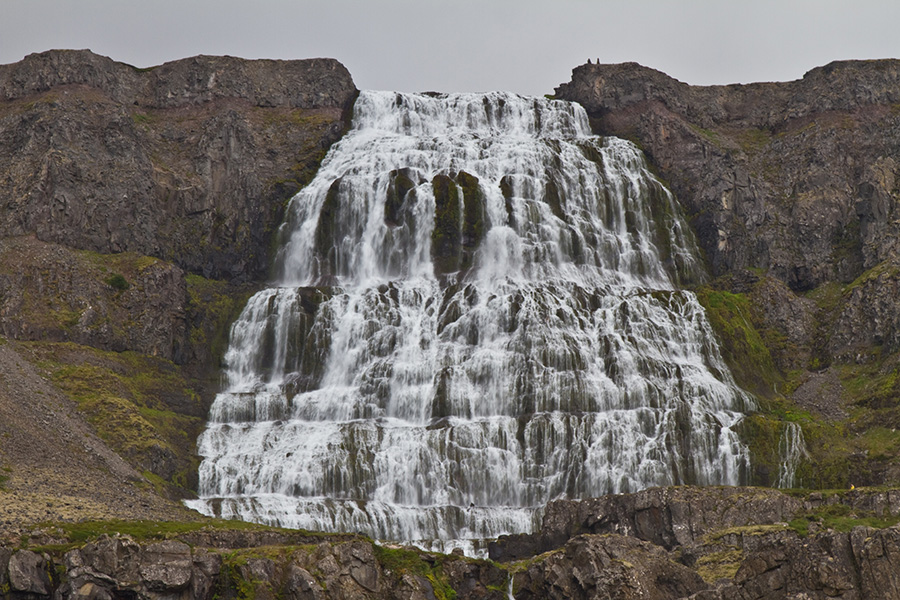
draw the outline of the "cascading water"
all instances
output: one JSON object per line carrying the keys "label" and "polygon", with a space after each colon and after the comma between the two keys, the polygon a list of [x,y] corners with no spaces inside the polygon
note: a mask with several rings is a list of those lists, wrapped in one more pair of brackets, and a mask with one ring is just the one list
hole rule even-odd
{"label": "cascading water", "polygon": [[253,296],[234,328],[226,357],[228,388],[216,398],[200,446],[200,499],[189,504],[204,513],[317,530],[360,531],[382,539],[477,551],[479,540],[532,529],[542,504],[561,497],[579,498],[669,484],[739,484],[747,468],[747,451],[732,430],[749,403],[723,364],[701,305],[677,285],[700,277],[693,246],[671,195],[648,172],[638,149],[623,140],[591,136],[584,110],[575,104],[503,94],[413,95],[364,91],[356,101],[353,128],[330,151],[314,180],[292,200],[282,232],[278,284]]}
{"label": "cascading water", "polygon": [[799,424],[792,422],[786,422],[779,443],[779,449],[780,463],[779,472],[775,487],[780,488],[796,488],[796,475],[801,459],[808,456],[802,429]]}

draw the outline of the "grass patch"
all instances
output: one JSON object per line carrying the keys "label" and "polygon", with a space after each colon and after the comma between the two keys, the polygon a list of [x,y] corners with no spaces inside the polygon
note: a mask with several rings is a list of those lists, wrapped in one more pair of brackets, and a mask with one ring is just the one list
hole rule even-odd
{"label": "grass patch", "polygon": [[743,551],[736,549],[731,549],[704,555],[698,559],[696,568],[697,572],[705,582],[712,584],[721,579],[732,579],[735,575],[743,559]]}
{"label": "grass patch", "polygon": [[205,518],[197,521],[147,521],[109,520],[83,521],[75,523],[61,523],[43,524],[42,527],[52,527],[56,530],[58,537],[68,540],[64,543],[38,546],[28,546],[26,535],[23,541],[23,547],[38,552],[62,553],[84,545],[104,535],[127,535],[139,542],[172,539],[182,535],[205,530],[236,531],[256,531],[273,529],[262,525],[242,521]]}
{"label": "grass patch", "polygon": [[802,537],[807,537],[810,523],[818,523],[821,528],[833,530],[839,532],[850,532],[854,527],[863,526],[877,528],[884,528],[893,526],[900,522],[900,516],[893,516],[883,517],[857,510],[850,506],[838,503],[825,506],[804,515],[791,520],[788,525]]}

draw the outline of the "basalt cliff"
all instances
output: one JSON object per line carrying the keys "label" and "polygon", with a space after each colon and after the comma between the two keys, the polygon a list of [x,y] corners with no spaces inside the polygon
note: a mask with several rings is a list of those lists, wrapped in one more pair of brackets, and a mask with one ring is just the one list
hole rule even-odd
{"label": "basalt cliff", "polygon": [[[557,96],[583,104],[597,133],[625,137],[639,144],[686,209],[715,280],[706,297],[709,313],[722,316],[719,331],[734,370],[745,386],[771,402],[770,408],[800,419],[819,466],[805,475],[805,485],[820,487],[893,484],[896,480],[894,447],[872,447],[867,441],[882,434],[892,440],[897,417],[897,284],[898,280],[897,215],[900,190],[897,159],[900,142],[900,61],[839,61],[813,70],[795,82],[693,87],[638,64],[607,65],[587,64],[574,68],[572,80],[556,89]],[[836,422],[847,429],[840,435],[832,435]],[[757,471],[758,483],[765,483],[766,473]],[[827,447],[836,447],[843,456],[840,460]],[[750,420],[747,427],[763,426]]]}
{"label": "basalt cliff", "polygon": [[196,492],[196,441],[216,391],[228,330],[247,298],[267,279],[277,230],[290,197],[310,181],[327,150],[347,129],[357,91],[347,70],[335,60],[258,61],[202,56],[141,70],[86,51],[49,51],[0,68],[0,520],[0,594],[17,598],[507,598],[511,590],[517,598],[899,598],[900,500],[891,488],[900,484],[900,385],[897,375],[900,348],[898,222],[900,184],[900,61],[839,62],[815,69],[796,82],[694,88],[639,64],[580,66],[554,96],[584,105],[596,133],[633,140],[684,209],[707,263],[709,282],[695,287],[738,383],[756,396],[758,410],[744,418],[739,433],[751,451],[751,485],[775,486],[794,435],[793,485],[807,489],[785,493],[765,488],[666,488],[547,506],[539,532],[496,540],[489,561],[382,546],[363,536],[292,532],[204,519],[176,502]]}

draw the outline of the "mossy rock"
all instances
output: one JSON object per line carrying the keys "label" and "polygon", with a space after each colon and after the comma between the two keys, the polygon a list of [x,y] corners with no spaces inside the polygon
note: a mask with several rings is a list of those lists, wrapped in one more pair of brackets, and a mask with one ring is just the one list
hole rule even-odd
{"label": "mossy rock", "polygon": [[414,195],[409,194],[415,189],[418,184],[411,178],[413,174],[409,168],[391,171],[384,211],[384,222],[390,227],[398,227],[409,221],[406,216],[411,203],[415,201]]}
{"label": "mossy rock", "polygon": [[774,392],[776,385],[783,382],[783,376],[775,365],[767,345],[755,323],[754,314],[748,297],[743,294],[736,294],[706,286],[697,290],[697,298],[704,307],[710,322],[719,340],[723,357],[730,368],[738,384],[744,388],[762,396],[771,396]]}
{"label": "mossy rock", "polygon": [[462,210],[459,186],[447,175],[438,175],[433,178],[432,183],[435,202],[434,228],[432,232],[432,242],[431,253],[436,275],[440,276],[459,271],[461,266],[462,226]]}
{"label": "mossy rock", "polygon": [[315,247],[321,271],[318,275],[320,279],[327,279],[338,275],[337,270],[337,247],[341,241],[337,239],[341,232],[340,223],[340,203],[339,194],[342,180],[338,178],[332,184],[328,191],[320,213],[315,232]]}

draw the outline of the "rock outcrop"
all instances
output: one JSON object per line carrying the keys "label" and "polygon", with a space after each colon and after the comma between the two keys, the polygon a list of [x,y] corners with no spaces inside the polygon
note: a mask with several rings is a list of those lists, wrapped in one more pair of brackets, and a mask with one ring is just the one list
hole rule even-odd
{"label": "rock outcrop", "polygon": [[281,220],[286,199],[309,179],[327,149],[343,132],[356,91],[348,71],[335,60],[249,61],[227,57],[195,57],[148,69],[137,69],[85,51],[53,51],[29,56],[19,63],[0,66],[0,156],[6,158],[0,162],[0,237],[34,235],[40,240],[103,253],[132,252],[171,261],[183,269],[209,278],[251,280],[266,275],[271,235]]}
{"label": "rock outcrop", "polygon": [[[95,534],[89,542],[74,543],[63,528],[47,527],[34,532],[17,547],[0,548],[0,588],[5,598],[36,600],[40,598],[177,598],[196,600],[220,598],[289,598],[319,600],[408,599],[509,600],[511,592],[517,600],[541,599],[698,600],[900,598],[900,528],[868,526],[880,518],[882,524],[900,521],[900,491],[855,490],[839,494],[786,495],[774,490],[754,488],[681,488],[656,489],[580,502],[558,502],[548,507],[541,530],[532,538],[551,542],[544,548],[534,547],[517,557],[496,555],[498,562],[378,544],[363,536],[279,530],[244,524],[138,524],[140,536]],[[73,527],[82,538],[91,524]],[[510,549],[508,538],[493,548]]]}
{"label": "rock outcrop", "polygon": [[[596,131],[635,140],[645,151],[685,207],[715,275],[734,273],[749,268],[761,270],[800,293],[833,281],[847,285],[872,268],[894,268],[898,261],[900,198],[898,153],[900,149],[900,60],[836,62],[810,71],[800,81],[704,87],[689,86],[657,71],[632,63],[613,65],[586,64],[573,69],[572,80],[556,89],[557,97],[579,102],[587,109]],[[839,356],[879,342],[873,330],[883,330],[883,313],[847,314],[857,327],[839,326],[827,347]]]}
{"label": "rock outcrop", "polygon": [[750,267],[768,270],[797,290],[808,290],[830,280],[850,282],[867,269],[897,256],[897,151],[900,146],[900,117],[894,105],[900,101],[900,61],[837,62],[808,72],[802,80],[787,83],[694,87],[633,63],[618,65],[582,65],[574,70],[572,81],[557,88],[557,96],[583,104],[600,132],[638,140],[694,218],[698,235],[716,275]]}

